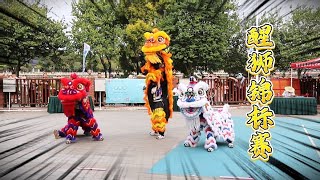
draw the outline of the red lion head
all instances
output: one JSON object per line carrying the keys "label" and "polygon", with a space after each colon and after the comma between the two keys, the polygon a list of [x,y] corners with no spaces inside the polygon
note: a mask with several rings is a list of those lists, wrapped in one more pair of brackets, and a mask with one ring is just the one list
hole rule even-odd
{"label": "red lion head", "polygon": [[72,74],[71,75],[71,79],[67,78],[62,78],[61,80],[62,88],[59,92],[58,97],[60,99],[64,109],[64,112],[66,116],[70,116],[74,115],[75,104],[83,99],[87,96],[87,92],[89,91],[90,85],[91,84],[89,80],[84,78],[80,78],[74,73]]}

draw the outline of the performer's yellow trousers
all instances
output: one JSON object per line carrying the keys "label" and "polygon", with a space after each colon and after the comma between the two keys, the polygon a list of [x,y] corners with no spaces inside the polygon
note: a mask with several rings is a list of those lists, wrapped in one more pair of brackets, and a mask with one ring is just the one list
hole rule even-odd
{"label": "performer's yellow trousers", "polygon": [[151,118],[152,127],[153,131],[161,133],[164,133],[165,132],[165,128],[167,121],[165,117],[166,117],[166,113],[164,112],[163,108],[159,108],[155,109],[152,113]]}

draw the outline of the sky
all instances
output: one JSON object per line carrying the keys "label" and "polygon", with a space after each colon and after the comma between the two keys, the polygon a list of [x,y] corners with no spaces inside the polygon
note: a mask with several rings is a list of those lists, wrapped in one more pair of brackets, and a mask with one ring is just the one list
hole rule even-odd
{"label": "sky", "polygon": [[[303,6],[313,7],[315,8],[320,7],[320,0],[237,0],[235,1],[238,6],[238,12],[240,19],[243,19],[252,13],[251,17],[258,13],[258,18],[262,16],[266,11],[274,12],[280,8],[279,15],[286,19],[290,17],[290,13],[298,7]],[[68,26],[67,30],[71,30],[71,26],[72,26],[71,22],[73,17],[71,13],[72,9],[72,3],[73,1],[77,2],[79,0],[40,0],[40,4],[47,6],[49,10],[48,17],[52,18],[56,20],[64,20]],[[253,12],[257,7],[259,7],[257,11]]]}
{"label": "sky", "polygon": [[[48,17],[53,19],[56,20],[62,20],[66,23],[67,27],[67,31],[71,31],[73,15],[72,17],[72,2],[76,0],[40,0],[40,4],[43,5],[47,6],[49,11],[47,15],[48,15]],[[76,1],[77,3],[77,0]]]}
{"label": "sky", "polygon": [[[307,7],[317,8],[320,7],[320,0],[237,0],[238,9],[238,13],[241,20],[242,19],[253,13],[252,16],[253,16],[258,13],[258,18],[262,18],[261,17],[265,12],[269,12],[273,13],[279,10],[279,16],[283,17],[285,19],[284,20],[290,17],[291,12],[295,11],[298,7],[306,6]],[[254,12],[257,7],[261,7],[255,12]]]}

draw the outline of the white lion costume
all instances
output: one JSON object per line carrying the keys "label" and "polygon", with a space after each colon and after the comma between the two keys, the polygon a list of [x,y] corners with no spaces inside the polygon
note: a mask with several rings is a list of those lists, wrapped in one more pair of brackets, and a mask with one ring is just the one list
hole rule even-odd
{"label": "white lion costume", "polygon": [[228,111],[229,107],[228,103],[224,105],[223,109],[216,111],[214,111],[207,99],[206,91],[208,90],[208,84],[202,81],[198,82],[196,80],[193,76],[191,76],[189,85],[179,84],[178,88],[179,98],[177,104],[180,108],[181,113],[184,115],[188,127],[190,132],[184,144],[185,147],[196,147],[199,140],[200,140],[201,130],[203,130],[206,134],[206,138],[204,147],[209,153],[217,148],[216,139],[222,139],[227,142],[229,147],[233,147],[233,144],[235,137],[233,126],[233,120],[231,119],[231,115]]}

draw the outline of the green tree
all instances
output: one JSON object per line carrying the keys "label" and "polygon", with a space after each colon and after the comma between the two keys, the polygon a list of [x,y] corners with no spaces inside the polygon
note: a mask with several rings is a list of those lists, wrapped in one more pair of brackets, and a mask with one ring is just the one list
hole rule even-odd
{"label": "green tree", "polygon": [[213,71],[223,69],[226,61],[229,44],[229,40],[236,30],[236,17],[234,14],[234,6],[230,1],[224,0],[219,0],[214,3],[208,0],[201,0],[197,1],[184,1],[174,2],[171,4],[167,2],[162,5],[167,9],[163,12],[163,16],[159,21],[159,26],[171,36],[171,52],[173,53],[174,67],[188,75],[198,69],[209,71]]}
{"label": "green tree", "polygon": [[[180,2],[173,0],[160,1],[146,0],[141,1],[133,0],[121,0],[119,1],[80,1],[74,5],[74,14],[77,18],[74,23],[73,34],[73,38],[80,56],[83,41],[87,43],[93,48],[93,52],[97,58],[96,63],[110,66],[110,59],[117,61],[119,58],[119,63],[122,69],[128,72],[139,71],[144,62],[143,56],[141,52],[141,47],[144,42],[143,34],[155,27],[165,31],[171,36],[171,51],[173,55],[174,64],[176,69],[188,74],[198,69],[210,71],[223,69],[230,48],[229,41],[232,35],[238,30],[234,13],[234,6],[229,0],[219,0],[214,3],[208,0],[191,1],[187,0]],[[112,41],[105,42],[106,33],[110,33]],[[109,51],[105,48],[112,47]]]}
{"label": "green tree", "polygon": [[245,43],[245,34],[241,32],[234,34],[234,36],[230,38],[229,43],[228,51],[227,53],[227,57],[224,62],[224,65],[223,70],[228,73],[232,75],[239,73],[247,74],[245,67],[247,59],[247,49]]}
{"label": "green tree", "polygon": [[285,23],[282,30],[280,34],[281,42],[283,47],[281,49],[281,58],[277,59],[278,63],[278,68],[284,70],[289,68],[291,62],[303,61],[318,57],[320,57],[320,8],[316,9],[306,8],[301,8],[293,12],[291,19]]}
{"label": "green tree", "polygon": [[157,11],[157,3],[153,1],[148,0],[138,1],[135,0],[131,1],[120,1],[120,4],[118,6],[118,14],[124,15],[117,17],[125,20],[120,21],[124,23],[122,25],[124,32],[121,46],[121,50],[120,65],[124,71],[129,73],[134,71],[138,74],[145,61],[143,53],[141,52],[141,48],[144,43],[144,38],[143,34],[148,31],[151,31],[159,15]]}
{"label": "green tree", "polygon": [[143,21],[139,19],[136,23],[132,24],[128,24],[126,27],[124,36],[123,55],[125,55],[125,58],[121,58],[121,64],[124,70],[132,71],[136,70],[137,74],[140,72],[140,69],[144,62],[144,56],[142,52],[141,53],[141,48],[144,42],[144,39],[143,34],[147,31],[151,31],[151,26],[147,24]]}
{"label": "green tree", "polygon": [[74,47],[79,56],[82,56],[83,48],[83,43],[88,43],[91,47],[91,52],[93,58],[96,62],[94,66],[102,65],[105,73],[112,71],[111,67],[112,61],[117,63],[119,58],[120,45],[122,37],[122,31],[121,27],[117,22],[116,12],[112,6],[108,1],[90,1],[80,0],[77,4],[73,3],[73,10],[72,12],[75,17],[73,23],[72,32],[73,36],[72,38]]}
{"label": "green tree", "polygon": [[81,71],[82,69],[82,58],[77,54],[72,51],[72,49],[68,50],[66,50],[63,54],[56,56],[49,56],[40,58],[39,61],[38,66],[41,70],[46,71],[50,71],[52,72],[57,71],[70,72],[74,72]]}
{"label": "green tree", "polygon": [[[318,57],[320,56],[320,34],[318,30],[320,27],[320,8],[316,9],[301,7],[293,12],[291,17],[285,21],[277,13],[269,14],[264,14],[258,23],[261,25],[265,23],[269,23],[273,25],[273,30],[272,39],[275,43],[275,49],[273,49],[275,60],[275,68],[280,71],[287,71],[290,67],[290,63],[300,61],[302,61]],[[250,22],[249,20],[243,27],[247,29],[251,26],[255,25],[252,18]]]}
{"label": "green tree", "polygon": [[[247,19],[241,26],[241,30],[240,33],[236,33],[234,37],[231,38],[230,47],[231,48],[228,56],[231,61],[226,63],[226,68],[228,72],[232,74],[239,73],[248,74],[245,70],[246,62],[248,59],[248,51],[250,51],[246,46],[246,34],[248,29],[252,26],[256,26],[256,17],[252,17],[251,19]],[[284,46],[281,39],[282,35],[282,30],[283,26],[282,19],[278,16],[278,12],[272,14],[268,13],[263,14],[258,21],[258,26],[262,25],[266,23],[272,24],[273,28],[273,32],[271,36],[271,40],[275,42],[275,47],[273,51],[275,59],[275,67],[281,67],[281,58],[283,58],[281,54],[281,50],[282,50]]]}
{"label": "green tree", "polygon": [[33,59],[37,57],[45,57],[52,54],[59,54],[59,48],[65,47],[68,40],[63,31],[64,27],[62,23],[51,20],[46,17],[47,11],[47,7],[38,7],[39,3],[30,4],[20,1],[5,0],[5,1],[0,2],[0,30],[1,34],[0,43],[1,63],[9,64],[19,77],[20,67],[28,63]]}

